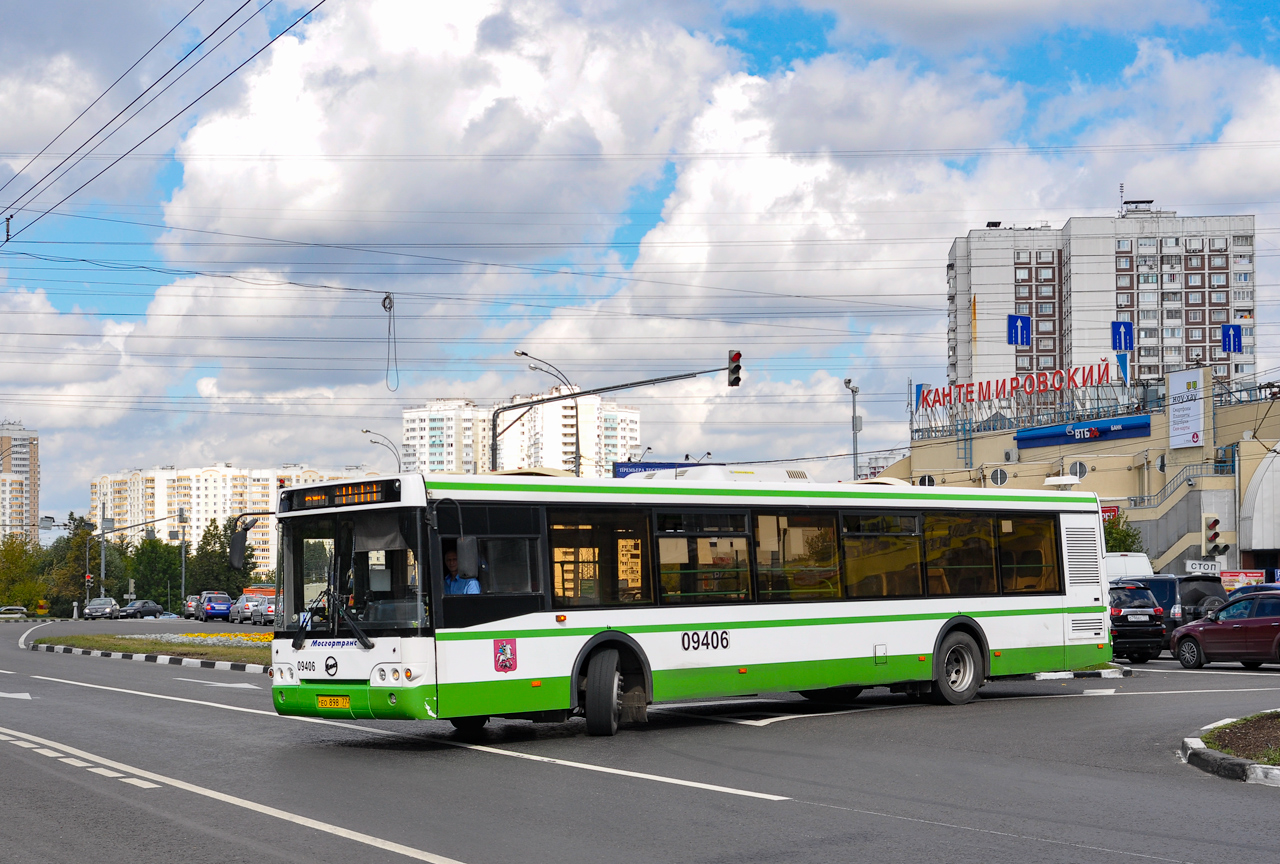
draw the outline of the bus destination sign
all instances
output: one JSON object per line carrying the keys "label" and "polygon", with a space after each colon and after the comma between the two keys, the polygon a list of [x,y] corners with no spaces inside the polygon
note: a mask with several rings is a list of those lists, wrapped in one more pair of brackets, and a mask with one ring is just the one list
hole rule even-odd
{"label": "bus destination sign", "polygon": [[345,484],[306,490],[298,490],[286,494],[292,509],[311,509],[397,502],[401,500],[399,482],[395,480],[380,480]]}

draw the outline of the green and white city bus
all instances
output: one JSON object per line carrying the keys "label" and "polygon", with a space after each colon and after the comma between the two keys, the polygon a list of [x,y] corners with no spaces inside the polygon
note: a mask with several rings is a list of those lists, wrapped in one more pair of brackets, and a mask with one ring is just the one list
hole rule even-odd
{"label": "green and white city bus", "polygon": [[581,714],[591,734],[612,735],[623,721],[643,721],[652,702],[791,691],[831,702],[853,698],[862,688],[882,686],[952,704],[968,702],[987,679],[1085,667],[1112,658],[1106,627],[1099,504],[1094,494],[913,487],[889,483],[819,484],[788,479],[787,472],[757,473],[709,466],[608,481],[539,476],[409,474],[352,483],[282,489],[278,507],[278,607],[272,651],[273,701],[279,714],[334,718],[448,719],[461,729],[478,729],[491,717],[554,721]]}

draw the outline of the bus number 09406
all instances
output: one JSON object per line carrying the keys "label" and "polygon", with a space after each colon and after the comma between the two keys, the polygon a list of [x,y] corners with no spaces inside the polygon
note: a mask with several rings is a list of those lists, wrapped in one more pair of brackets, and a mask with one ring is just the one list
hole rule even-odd
{"label": "bus number 09406", "polygon": [[681,634],[681,641],[682,649],[686,651],[708,649],[727,649],[729,645],[729,631],[704,631],[702,632],[685,632]]}

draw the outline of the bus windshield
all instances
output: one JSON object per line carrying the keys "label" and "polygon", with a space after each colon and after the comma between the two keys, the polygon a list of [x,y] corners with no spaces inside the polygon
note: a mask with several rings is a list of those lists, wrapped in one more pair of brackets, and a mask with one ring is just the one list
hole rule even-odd
{"label": "bus windshield", "polygon": [[367,636],[387,635],[408,630],[419,632],[427,626],[426,597],[421,593],[418,511],[405,509],[367,511],[280,519],[277,574],[278,611],[275,617],[277,630],[295,632],[301,621],[310,619],[309,633],[319,636],[353,636],[347,621],[330,606],[335,600],[325,594],[327,588]]}

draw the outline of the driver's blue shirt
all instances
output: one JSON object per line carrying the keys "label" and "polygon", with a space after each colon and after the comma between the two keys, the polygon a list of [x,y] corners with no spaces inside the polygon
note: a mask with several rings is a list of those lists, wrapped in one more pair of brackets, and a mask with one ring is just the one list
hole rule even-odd
{"label": "driver's blue shirt", "polygon": [[446,595],[475,594],[481,594],[480,586],[478,578],[468,578],[457,575],[456,576],[446,575],[444,579],[445,591]]}

